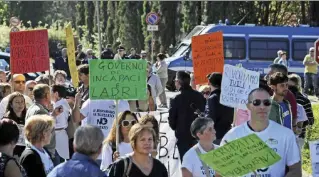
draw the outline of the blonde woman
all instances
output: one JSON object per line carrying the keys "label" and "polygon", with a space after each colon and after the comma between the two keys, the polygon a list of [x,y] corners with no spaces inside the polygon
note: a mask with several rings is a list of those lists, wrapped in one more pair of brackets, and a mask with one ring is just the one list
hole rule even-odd
{"label": "blonde woman", "polygon": [[[153,150],[154,145],[156,142],[156,136],[154,131],[151,127],[139,124],[135,124],[130,130],[129,135],[130,143],[133,149],[133,153],[128,156],[117,161],[111,166],[108,177],[120,177],[124,176],[139,177],[168,177],[167,169],[160,161],[154,158],[149,155]],[[125,169],[125,160],[127,165]]]}
{"label": "blonde woman", "polygon": [[198,90],[205,98],[206,99],[208,99],[211,93],[211,90],[209,86],[207,85],[201,85]]}
{"label": "blonde woman", "polygon": [[146,114],[148,115],[145,115],[139,119],[139,123],[143,125],[150,126],[155,131],[156,139],[155,137],[156,143],[154,144],[154,148],[151,154],[155,158],[157,154],[157,149],[160,138],[159,137],[159,124],[155,117],[152,115]]}
{"label": "blonde woman", "polygon": [[54,128],[55,124],[54,120],[51,116],[45,115],[35,115],[27,119],[24,130],[24,134],[27,140],[31,144],[23,152],[20,158],[20,163],[26,171],[28,176],[33,177],[46,177],[49,172],[54,168],[53,162],[49,152],[43,147],[49,144],[51,139],[52,132],[54,132]]}

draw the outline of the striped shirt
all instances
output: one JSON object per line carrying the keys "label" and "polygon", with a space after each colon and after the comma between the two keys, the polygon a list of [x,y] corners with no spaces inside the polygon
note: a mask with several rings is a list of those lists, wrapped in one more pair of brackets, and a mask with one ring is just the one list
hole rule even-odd
{"label": "striped shirt", "polygon": [[308,118],[308,122],[304,122],[302,132],[299,137],[302,138],[306,137],[305,136],[306,130],[306,126],[309,125],[313,125],[314,121],[313,109],[312,111],[312,109],[310,100],[305,96],[299,92],[297,92],[296,95],[296,100],[298,104],[302,105],[305,110],[306,114]]}

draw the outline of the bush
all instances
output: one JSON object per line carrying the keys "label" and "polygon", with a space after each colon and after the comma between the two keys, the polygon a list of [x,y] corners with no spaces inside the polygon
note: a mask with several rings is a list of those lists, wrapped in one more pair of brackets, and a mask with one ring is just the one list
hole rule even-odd
{"label": "bush", "polygon": [[311,159],[310,157],[309,142],[310,141],[318,140],[319,138],[319,104],[317,103],[312,105],[314,116],[315,121],[313,126],[312,127],[308,127],[307,132],[307,134],[305,140],[306,141],[304,147],[302,151],[302,157],[303,165],[302,163],[303,170],[310,174],[312,174]]}

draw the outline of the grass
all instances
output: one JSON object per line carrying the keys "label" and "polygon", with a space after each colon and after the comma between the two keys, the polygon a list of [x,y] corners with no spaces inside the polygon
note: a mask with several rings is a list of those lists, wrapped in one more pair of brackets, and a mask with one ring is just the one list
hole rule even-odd
{"label": "grass", "polygon": [[[318,140],[319,138],[319,105],[318,100],[316,97],[316,102],[313,102],[312,105],[314,116],[315,121],[313,126],[312,127],[308,127],[307,132],[306,138],[305,139],[306,141],[304,147],[302,151],[302,158],[303,162],[302,166],[303,170],[310,174],[312,174],[311,160],[310,155],[309,146],[308,142],[311,141]],[[310,100],[315,99],[309,97]]]}

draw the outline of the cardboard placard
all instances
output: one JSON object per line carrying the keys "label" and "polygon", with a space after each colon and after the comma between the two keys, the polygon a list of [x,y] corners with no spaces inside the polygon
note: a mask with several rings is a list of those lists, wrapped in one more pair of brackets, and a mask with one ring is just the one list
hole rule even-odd
{"label": "cardboard placard", "polygon": [[72,80],[72,83],[74,87],[78,87],[79,83],[79,78],[76,63],[75,50],[75,46],[73,34],[71,23],[70,25],[69,23],[65,30],[66,32],[66,39],[67,49],[68,63]]}
{"label": "cardboard placard", "polygon": [[250,92],[254,89],[259,88],[259,83],[260,73],[258,72],[247,70],[245,68],[239,67],[234,66],[226,64],[224,67],[222,82],[221,89],[220,103],[226,106],[243,109],[247,109],[246,105],[248,102],[248,96]]}
{"label": "cardboard placard", "polygon": [[252,134],[230,142],[220,147],[205,154],[200,155],[200,159],[213,169],[223,176],[227,177],[242,176],[258,169],[267,167],[272,165],[279,161],[282,158],[255,134]]}
{"label": "cardboard placard", "polygon": [[90,99],[95,100],[101,99],[120,100],[147,100],[147,74],[146,67],[147,69],[147,64],[145,60],[91,60],[89,64],[90,64],[90,90]]}
{"label": "cardboard placard", "polygon": [[46,29],[45,29],[43,30],[35,30],[15,32],[10,32],[10,69],[12,74],[18,73],[19,74],[34,72],[40,72],[44,71],[49,70],[50,61],[49,60],[48,32]]}
{"label": "cardboard placard", "polygon": [[192,56],[194,72],[194,76],[195,84],[202,84],[207,83],[207,79],[206,76],[211,73],[214,72],[223,72],[224,61],[223,42],[223,33],[221,32],[216,32],[214,33],[206,34],[192,37]]}

